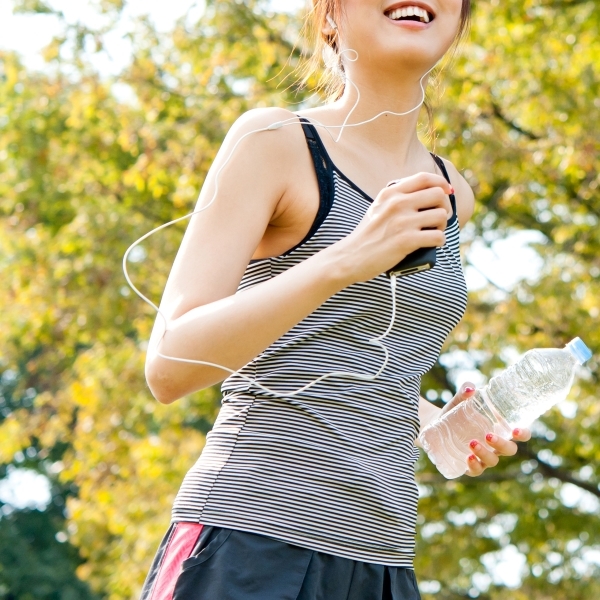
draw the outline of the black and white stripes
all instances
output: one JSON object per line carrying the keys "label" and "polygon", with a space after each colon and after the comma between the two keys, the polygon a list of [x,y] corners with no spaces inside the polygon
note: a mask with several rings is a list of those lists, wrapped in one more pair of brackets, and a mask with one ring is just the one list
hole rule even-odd
{"label": "black and white stripes", "polygon": [[[233,375],[223,383],[224,403],[199,460],[186,476],[173,508],[173,521],[193,521],[266,535],[289,543],[356,560],[410,567],[413,562],[417,496],[413,465],[418,453],[413,444],[419,430],[418,409],[421,376],[432,367],[448,334],[462,317],[466,304],[466,288],[460,260],[456,213],[446,226],[447,244],[438,250],[435,268],[397,280],[397,317],[390,333],[383,341],[390,353],[389,363],[377,381],[366,381],[342,375],[324,380],[297,395],[285,396],[331,371],[376,374],[385,358],[381,349],[367,343],[387,329],[392,309],[388,277],[383,275],[364,283],[357,283],[337,293],[242,369],[243,374],[278,393],[272,396],[244,378]],[[287,254],[249,264],[238,293],[280,273],[354,231],[368,207],[371,200],[339,172],[324,153],[323,159],[333,180],[333,201],[323,222],[310,238]]]}

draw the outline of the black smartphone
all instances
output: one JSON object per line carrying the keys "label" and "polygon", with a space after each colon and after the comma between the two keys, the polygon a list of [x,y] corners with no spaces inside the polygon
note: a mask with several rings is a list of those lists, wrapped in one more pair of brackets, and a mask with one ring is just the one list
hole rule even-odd
{"label": "black smartphone", "polygon": [[403,260],[386,272],[389,277],[393,275],[399,277],[408,275],[431,269],[436,264],[436,247],[430,248],[420,248],[406,256]]}
{"label": "black smartphone", "polygon": [[[400,277],[428,270],[434,267],[436,263],[436,246],[429,248],[420,248],[407,255],[403,260],[386,272],[389,277],[393,275]],[[387,188],[397,183],[397,179],[387,184]]]}

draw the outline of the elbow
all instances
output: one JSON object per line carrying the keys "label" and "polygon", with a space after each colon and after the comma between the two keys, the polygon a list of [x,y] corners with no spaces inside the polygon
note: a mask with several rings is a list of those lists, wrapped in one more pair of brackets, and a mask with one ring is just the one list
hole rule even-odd
{"label": "elbow", "polygon": [[180,398],[183,394],[177,394],[173,384],[172,378],[152,365],[148,364],[147,363],[145,371],[146,382],[152,394],[156,400],[162,404],[167,405],[171,404]]}
{"label": "elbow", "polygon": [[152,394],[157,401],[165,405],[172,404],[177,400],[187,395],[206,388],[222,380],[222,377],[215,377],[213,373],[209,373],[205,370],[199,373],[193,373],[193,378],[189,372],[182,372],[174,368],[172,364],[167,364],[159,358],[152,360],[147,360],[145,368],[145,375],[147,384]]}

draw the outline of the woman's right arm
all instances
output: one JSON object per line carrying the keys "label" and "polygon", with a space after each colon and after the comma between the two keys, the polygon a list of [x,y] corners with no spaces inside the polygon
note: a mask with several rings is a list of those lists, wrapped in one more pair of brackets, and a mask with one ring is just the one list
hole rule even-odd
{"label": "woman's right arm", "polygon": [[[228,373],[221,369],[163,359],[159,354],[222,365],[234,370],[241,368],[340,290],[355,282],[370,279],[389,268],[419,246],[443,246],[447,214],[451,209],[448,199],[449,185],[441,176],[423,173],[403,180],[381,192],[356,230],[349,236],[275,277],[238,294],[236,290],[247,266],[269,225],[275,216],[297,168],[298,144],[304,141],[299,125],[252,135],[243,140],[219,176],[218,193],[213,204],[206,211],[192,217],[168,280],[160,308],[167,321],[157,317],[150,341],[146,362],[146,377],[152,393],[161,403],[170,403],[183,396],[221,381]],[[217,173],[240,138],[248,132],[288,118],[291,114],[278,108],[250,113],[238,121],[226,139],[207,177],[197,206],[205,206],[215,194]]]}

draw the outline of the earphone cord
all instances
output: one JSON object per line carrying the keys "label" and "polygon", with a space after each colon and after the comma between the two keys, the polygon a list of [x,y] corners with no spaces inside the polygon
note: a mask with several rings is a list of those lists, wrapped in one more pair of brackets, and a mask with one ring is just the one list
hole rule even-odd
{"label": "earphone cord", "polygon": [[[164,323],[164,331],[156,346],[158,348],[168,329],[168,320],[161,310],[134,285],[129,275],[127,263],[130,254],[135,247],[159,231],[187,219],[208,209],[215,201],[218,195],[220,175],[235,153],[241,142],[251,135],[262,132],[276,130],[287,126],[301,124],[297,116],[282,121],[278,121],[268,126],[248,132],[240,137],[234,145],[231,151],[215,175],[215,189],[212,197],[206,205],[188,214],[158,226],[135,241],[126,251],[123,257],[123,270],[127,283],[136,295],[153,308]],[[370,345],[380,347],[384,353],[384,359],[380,368],[375,374],[357,373],[339,371],[327,373],[295,391],[285,393],[285,397],[290,397],[301,393],[329,377],[350,377],[361,380],[370,381],[377,379],[383,372],[389,363],[389,352],[383,341],[390,333],[395,322],[396,314],[396,275],[390,277],[392,308],[389,326],[383,334],[368,341]],[[315,120],[304,119],[315,126],[325,129],[335,143],[339,143],[345,128],[368,124],[387,114],[394,116],[405,116],[419,109],[425,101],[425,90],[423,86],[423,80],[437,65],[437,63],[421,77],[420,82],[422,97],[418,105],[408,111],[401,113],[389,111],[384,111],[367,120],[349,125],[348,121],[360,102],[361,97],[359,88],[350,80],[346,79],[354,88],[357,93],[357,99],[341,126],[327,126]],[[263,385],[239,371],[231,369],[225,366],[205,361],[169,356],[156,351],[156,355],[164,359],[187,364],[194,364],[216,368],[245,379],[263,391],[271,395],[282,397],[282,394]],[[356,56],[350,61],[355,62],[358,58],[358,52],[349,49],[341,51],[340,56],[346,53],[353,52]],[[330,129],[340,129],[338,137],[333,138]]]}

